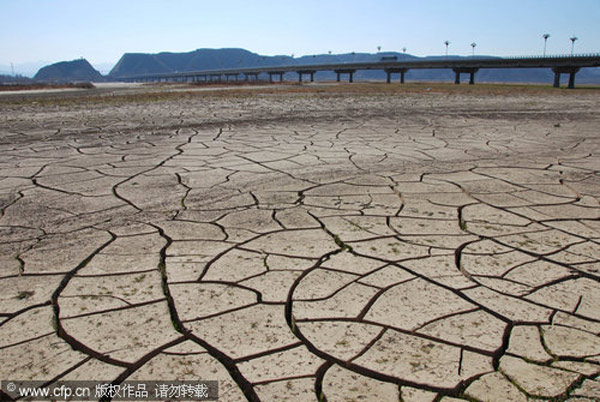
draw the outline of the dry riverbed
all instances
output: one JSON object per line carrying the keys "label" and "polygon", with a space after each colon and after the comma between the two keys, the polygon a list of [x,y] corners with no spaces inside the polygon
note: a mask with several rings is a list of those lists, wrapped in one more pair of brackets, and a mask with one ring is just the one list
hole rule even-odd
{"label": "dry riverbed", "polygon": [[0,95],[0,380],[218,380],[220,400],[309,400],[448,401],[598,400],[600,396],[600,102],[600,90],[549,90],[542,87],[345,84],[215,88],[129,86],[61,94]]}

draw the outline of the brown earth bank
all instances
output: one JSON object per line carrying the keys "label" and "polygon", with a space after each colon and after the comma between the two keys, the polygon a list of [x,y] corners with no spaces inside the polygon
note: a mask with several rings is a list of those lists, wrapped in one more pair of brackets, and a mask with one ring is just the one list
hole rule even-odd
{"label": "brown earth bank", "polygon": [[351,95],[366,96],[416,94],[493,95],[540,95],[574,97],[584,94],[600,95],[600,86],[580,86],[573,90],[562,88],[557,89],[549,85],[523,84],[494,84],[458,85],[448,83],[420,82],[401,84],[387,84],[379,82],[361,82],[352,84],[329,82],[308,83],[286,82],[281,83],[232,81],[233,82],[163,83],[95,83],[92,90],[67,92],[68,87],[60,87],[66,90],[58,92],[46,87],[49,91],[44,92],[42,87],[36,91],[16,90],[8,96],[8,90],[4,95],[0,92],[0,105],[7,106],[25,104],[32,102],[41,102],[54,105],[63,105],[121,103],[162,101],[171,99],[175,101],[198,97],[232,97],[274,94],[296,93],[330,95]]}
{"label": "brown earth bank", "polygon": [[25,91],[29,90],[50,89],[76,88],[85,89],[90,89],[95,88],[93,84],[89,82],[84,83],[60,84],[46,84],[42,83],[22,84],[6,84],[0,85],[0,91]]}
{"label": "brown earth bank", "polygon": [[311,85],[211,86],[107,86],[79,93],[0,96],[0,347],[0,379],[40,380],[49,383],[66,380],[218,380],[220,400],[306,400],[455,401],[599,400],[600,396],[600,136],[599,89],[558,90],[539,86],[412,84],[317,84]]}

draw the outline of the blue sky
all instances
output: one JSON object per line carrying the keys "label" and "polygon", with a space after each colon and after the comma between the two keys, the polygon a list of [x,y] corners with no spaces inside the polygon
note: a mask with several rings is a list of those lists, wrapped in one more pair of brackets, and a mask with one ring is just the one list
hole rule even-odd
{"label": "blue sky", "polygon": [[239,47],[265,55],[285,54],[298,56],[325,53],[376,52],[379,45],[383,51],[407,49],[407,53],[419,56],[445,54],[444,40],[450,40],[449,54],[471,55],[471,42],[477,43],[476,53],[500,56],[542,54],[544,41],[541,34],[550,33],[546,50],[550,54],[570,53],[570,36],[578,36],[574,51],[600,53],[600,0],[369,0],[302,0],[298,1],[232,0],[0,0],[0,66],[42,61],[53,62],[84,57],[95,65],[116,63],[124,52],[190,51],[199,48]]}

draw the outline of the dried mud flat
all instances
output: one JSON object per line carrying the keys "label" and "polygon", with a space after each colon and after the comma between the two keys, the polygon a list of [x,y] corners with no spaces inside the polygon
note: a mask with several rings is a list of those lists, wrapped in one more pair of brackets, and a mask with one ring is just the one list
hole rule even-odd
{"label": "dried mud flat", "polygon": [[600,396],[600,135],[599,92],[505,93],[430,91],[337,93],[333,91],[262,91],[173,95],[163,98],[100,98],[78,104],[76,98],[0,103],[0,379],[71,380],[219,380],[220,400],[453,401],[599,400]]}

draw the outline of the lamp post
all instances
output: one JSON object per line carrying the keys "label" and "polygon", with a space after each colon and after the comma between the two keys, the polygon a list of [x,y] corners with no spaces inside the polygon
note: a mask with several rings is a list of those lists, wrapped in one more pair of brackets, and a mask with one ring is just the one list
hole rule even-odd
{"label": "lamp post", "polygon": [[547,41],[550,36],[550,34],[546,33],[544,35],[543,33],[544,43],[544,48],[543,57],[546,57],[546,49]]}
{"label": "lamp post", "polygon": [[448,47],[450,43],[450,41],[446,40],[444,43],[446,47],[446,57],[448,57]]}
{"label": "lamp post", "polygon": [[578,41],[578,37],[574,36],[573,36],[571,37],[570,38],[570,39],[572,43],[571,52],[571,56],[573,56],[574,52],[574,44],[577,39]]}
{"label": "lamp post", "polygon": [[475,48],[478,45],[474,42],[470,45],[472,48],[472,56],[474,56]]}

